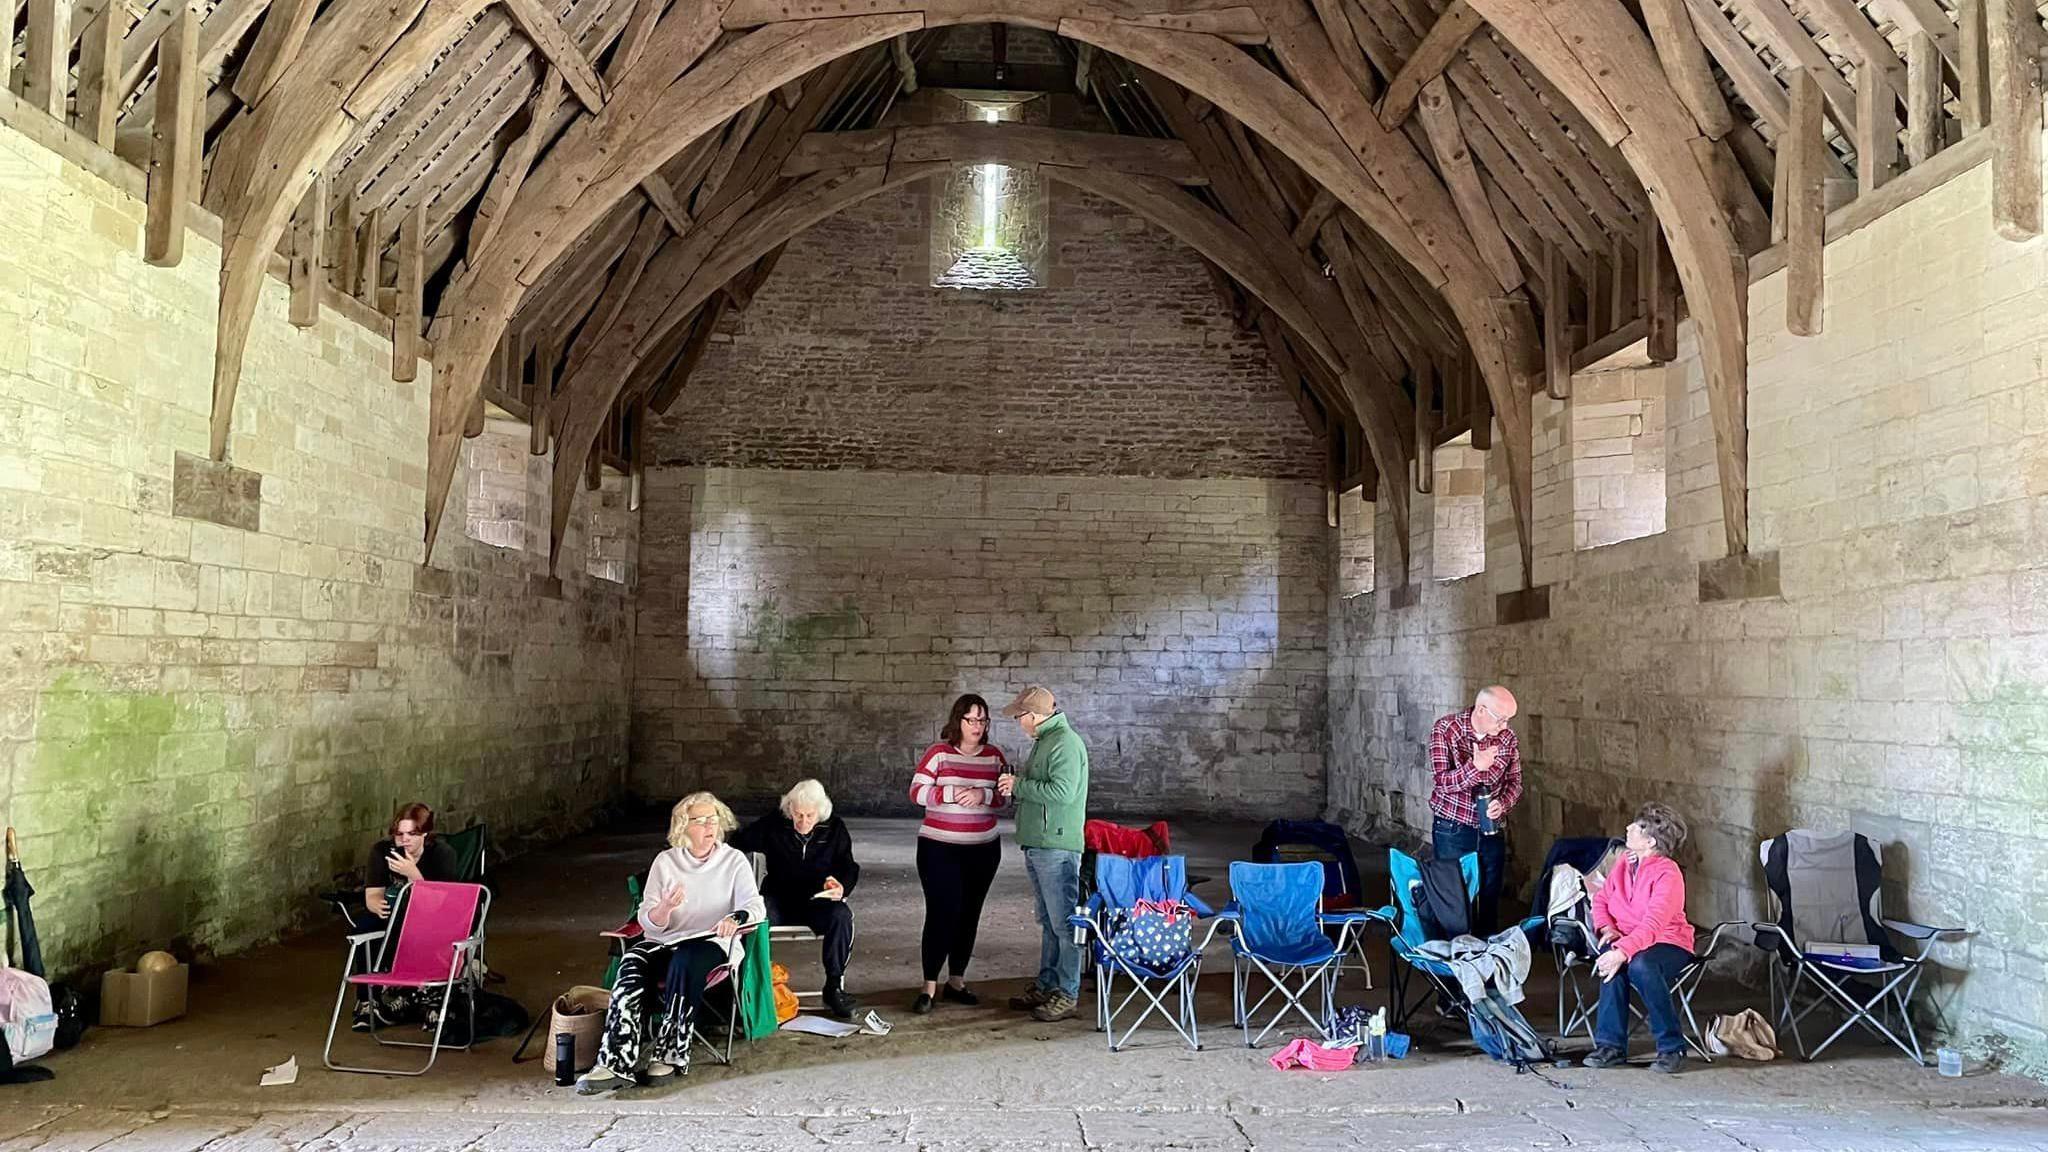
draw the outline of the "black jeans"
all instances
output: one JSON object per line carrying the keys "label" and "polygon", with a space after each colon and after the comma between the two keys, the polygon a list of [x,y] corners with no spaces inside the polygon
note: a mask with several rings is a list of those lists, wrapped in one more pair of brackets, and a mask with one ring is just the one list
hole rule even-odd
{"label": "black jeans", "polygon": [[921,956],[925,981],[936,982],[943,967],[949,968],[952,978],[963,978],[973,951],[984,902],[1000,863],[1001,847],[999,839],[980,844],[952,844],[919,837],[916,850],[916,867],[927,906],[921,941]]}
{"label": "black jeans", "polygon": [[1685,1046],[1680,1014],[1672,993],[1672,983],[1680,972],[1694,960],[1694,954],[1674,944],[1664,943],[1651,945],[1626,961],[1621,971],[1601,985],[1595,1032],[1595,1046],[1625,1051],[1632,1020],[1627,1004],[1631,987],[1641,1001],[1658,1054],[1683,1053]]}
{"label": "black jeans", "polygon": [[822,937],[822,959],[828,988],[841,985],[851,952],[855,933],[855,919],[851,908],[844,900],[808,899],[802,905],[786,906],[770,897],[766,901],[769,922],[773,925],[801,925]]}
{"label": "black jeans", "polygon": [[1505,857],[1505,833],[1482,835],[1476,826],[1463,824],[1438,816],[1433,821],[1432,850],[1437,859],[1456,859],[1467,853],[1477,852],[1480,874],[1480,883],[1475,913],[1474,934],[1484,938],[1493,934],[1497,925],[1497,908],[1502,885]]}

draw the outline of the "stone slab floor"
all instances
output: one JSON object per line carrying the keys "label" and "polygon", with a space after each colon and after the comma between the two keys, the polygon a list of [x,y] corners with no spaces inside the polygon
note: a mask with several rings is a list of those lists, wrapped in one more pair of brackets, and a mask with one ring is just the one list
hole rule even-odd
{"label": "stone slab floor", "polygon": [[[1161,1030],[1114,1055],[1085,1021],[1043,1025],[997,1007],[1035,967],[1037,939],[1020,855],[1008,844],[973,973],[990,1006],[910,1016],[921,905],[912,862],[914,826],[910,821],[854,820],[863,865],[853,989],[896,1025],[891,1035],[837,1041],[783,1034],[746,1046],[732,1069],[700,1062],[684,1083],[585,1100],[551,1084],[536,1062],[514,1066],[508,1039],[447,1056],[426,1076],[410,1080],[325,1072],[319,1054],[342,957],[335,937],[316,933],[220,963],[195,981],[189,1016],[146,1031],[92,1030],[80,1047],[51,1061],[56,1081],[0,1089],[0,1147],[12,1152],[445,1149],[485,1151],[702,1148],[733,1152],[843,1149],[1011,1150],[1524,1149],[1786,1152],[2048,1148],[2048,1087],[1988,1073],[1947,1081],[1869,1045],[1839,1049],[1821,1063],[1719,1064],[1664,1078],[1640,1068],[1517,1076],[1436,1028],[1410,1060],[1338,1073],[1279,1072],[1241,1045],[1228,1025],[1228,966],[1217,962],[1204,983],[1205,1052],[1187,1052]],[[562,988],[600,976],[604,951],[595,935],[623,912],[623,880],[659,847],[659,831],[649,824],[598,834],[502,865],[489,949],[510,994],[536,1009]],[[1220,901],[1225,860],[1249,847],[1253,829],[1209,827],[1182,831],[1194,872],[1217,877],[1197,890]],[[261,1069],[296,1055],[302,1072],[294,1086],[258,1088]],[[1539,1026],[1551,1025],[1547,983],[1536,983],[1529,1007]],[[790,953],[799,986],[817,974],[815,955]],[[1379,1002],[1352,974],[1343,998]],[[1733,1006],[1760,998],[1730,987],[1722,997]]]}

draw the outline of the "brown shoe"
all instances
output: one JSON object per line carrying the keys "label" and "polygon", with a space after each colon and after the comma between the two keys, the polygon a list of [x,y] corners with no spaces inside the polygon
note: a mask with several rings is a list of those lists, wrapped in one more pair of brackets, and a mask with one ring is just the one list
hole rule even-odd
{"label": "brown shoe", "polygon": [[1051,994],[1046,990],[1034,984],[1022,994],[1010,998],[1008,1003],[1012,1010],[1031,1012],[1043,1005]]}
{"label": "brown shoe", "polygon": [[1047,994],[1046,1000],[1030,1012],[1034,1019],[1045,1022],[1053,1022],[1068,1019],[1076,1013],[1077,999],[1057,990]]}

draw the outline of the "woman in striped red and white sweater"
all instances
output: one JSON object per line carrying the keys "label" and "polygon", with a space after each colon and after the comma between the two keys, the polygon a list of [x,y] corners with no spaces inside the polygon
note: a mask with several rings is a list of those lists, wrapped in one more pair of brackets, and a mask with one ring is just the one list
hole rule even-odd
{"label": "woman in striped red and white sweater", "polygon": [[[991,713],[985,699],[968,693],[955,700],[939,740],[919,757],[910,787],[910,800],[926,809],[917,844],[916,865],[927,908],[921,944],[924,984],[911,1009],[918,1014],[930,1012],[935,996],[971,1006],[980,1001],[964,984],[964,974],[972,953],[984,900],[1001,861],[996,814],[1010,803],[996,791],[997,777],[1009,769],[1001,750],[987,741]],[[942,992],[938,983],[942,966],[950,971]]]}

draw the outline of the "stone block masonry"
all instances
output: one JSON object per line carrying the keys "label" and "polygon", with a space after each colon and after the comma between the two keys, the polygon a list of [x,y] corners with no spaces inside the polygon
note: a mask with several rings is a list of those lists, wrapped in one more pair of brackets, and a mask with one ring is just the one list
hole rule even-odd
{"label": "stone block masonry", "polygon": [[[128,960],[149,947],[230,950],[275,934],[341,871],[361,866],[397,801],[435,803],[455,826],[486,819],[500,842],[579,825],[623,792],[632,622],[625,590],[568,564],[559,598],[528,592],[545,557],[469,541],[459,505],[430,568],[420,567],[429,382],[391,383],[389,342],[331,314],[307,331],[288,326],[284,286],[267,284],[237,402],[228,473],[206,463],[218,248],[193,236],[177,269],[145,268],[138,256],[144,205],[0,126],[0,596],[0,821],[19,829],[48,958],[59,973]],[[570,531],[572,555],[584,546],[584,500]]]}
{"label": "stone block masonry", "polygon": [[1051,261],[1040,288],[1013,293],[931,288],[930,216],[939,183],[928,181],[853,206],[794,239],[744,315],[715,341],[651,440],[655,462],[709,467],[848,468],[890,472],[1130,475],[1181,478],[1252,476],[1315,480],[1323,475],[1323,449],[1281,387],[1257,338],[1236,331],[1196,254],[1170,235],[1109,203],[1051,183]]}
{"label": "stone block masonry", "polygon": [[[1783,272],[1751,286],[1749,444],[1751,566],[1700,565],[1723,557],[1712,423],[1690,325],[1682,328],[1679,362],[1636,383],[1662,376],[1666,456],[1664,530],[1603,548],[1574,548],[1574,501],[1538,502],[1537,578],[1548,585],[1548,620],[1496,626],[1494,594],[1519,581],[1513,534],[1492,531],[1507,509],[1498,451],[1489,456],[1487,579],[1423,586],[1418,608],[1391,609],[1387,571],[1376,594],[1334,602],[1330,652],[1330,807],[1357,827],[1426,829],[1429,779],[1423,752],[1430,721],[1496,680],[1519,695],[1529,790],[1510,827],[1517,872],[1526,879],[1552,837],[1619,831],[1637,803],[1664,799],[1690,818],[1693,838],[1682,850],[1692,920],[1708,924],[1764,912],[1757,842],[1794,827],[1865,832],[1884,849],[1886,913],[1973,930],[1969,944],[1943,951],[1931,986],[1944,1018],[1976,1053],[2005,1055],[2016,1070],[2048,1076],[2048,922],[2040,880],[2048,866],[2048,635],[2048,375],[2043,366],[2048,287],[2041,243],[2008,244],[1990,228],[1988,164],[1827,246],[1825,332],[1809,339],[1785,332]],[[1616,403],[1581,375],[1571,403]],[[1557,453],[1561,417],[1543,399]],[[1627,402],[1656,408],[1659,397],[1637,390]]]}
{"label": "stone block masonry", "polygon": [[[1038,477],[660,468],[649,471],[643,527],[634,708],[634,789],[662,800],[701,786],[758,807],[804,775],[820,777],[849,811],[905,811],[914,758],[933,740],[955,695],[975,690],[999,710],[1023,683],[1040,681],[1058,693],[1092,752],[1091,812],[1138,817],[1198,814],[1256,817],[1313,813],[1322,803],[1329,546],[1320,487],[1304,481]],[[1015,722],[998,718],[992,739],[1020,763],[1029,746]]]}

